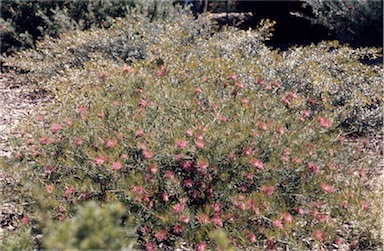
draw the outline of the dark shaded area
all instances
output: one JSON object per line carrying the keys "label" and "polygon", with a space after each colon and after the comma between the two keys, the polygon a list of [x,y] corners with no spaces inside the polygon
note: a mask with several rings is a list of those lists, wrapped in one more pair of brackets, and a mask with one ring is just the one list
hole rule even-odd
{"label": "dark shaded area", "polygon": [[338,40],[342,43],[347,43],[354,47],[368,46],[383,47],[383,38],[382,33],[378,34],[377,24],[373,24],[362,26],[361,30],[356,31],[357,37],[340,37],[340,34],[337,34],[338,31],[332,31],[323,25],[310,23],[312,21],[294,15],[293,13],[299,13],[305,16],[314,17],[312,13],[311,7],[298,0],[286,1],[241,1],[236,1],[236,12],[251,12],[252,16],[248,15],[246,19],[240,20],[236,19],[227,19],[221,18],[218,22],[222,25],[235,25],[239,20],[241,23],[238,27],[244,29],[253,28],[257,26],[261,19],[270,19],[276,21],[274,34],[271,40],[266,43],[276,49],[285,50],[294,45],[307,45],[320,42],[324,40]]}
{"label": "dark shaded area", "polygon": [[306,45],[319,42],[323,40],[330,40],[337,39],[326,28],[320,25],[312,25],[310,21],[302,18],[296,17],[291,14],[293,12],[297,12],[309,14],[312,12],[309,9],[304,7],[300,1],[239,1],[238,8],[241,11],[247,10],[253,12],[254,19],[249,23],[251,28],[253,28],[263,19],[269,18],[270,19],[276,21],[275,30],[272,39],[266,43],[277,49],[285,50],[294,45]]}

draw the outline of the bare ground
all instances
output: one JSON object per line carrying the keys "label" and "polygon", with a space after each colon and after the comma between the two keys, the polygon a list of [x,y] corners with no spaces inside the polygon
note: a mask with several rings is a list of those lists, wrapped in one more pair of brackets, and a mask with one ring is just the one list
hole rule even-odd
{"label": "bare ground", "polygon": [[[20,77],[8,74],[0,73],[0,160],[3,159],[9,158],[14,150],[11,141],[13,137],[18,135],[17,127],[18,127],[23,119],[34,117],[49,100],[45,94],[41,91],[31,90]],[[16,221],[20,218],[22,209],[21,210],[21,205],[16,205],[13,201],[10,195],[8,189],[14,181],[7,173],[0,169],[0,241],[1,241],[4,231],[16,229]]]}

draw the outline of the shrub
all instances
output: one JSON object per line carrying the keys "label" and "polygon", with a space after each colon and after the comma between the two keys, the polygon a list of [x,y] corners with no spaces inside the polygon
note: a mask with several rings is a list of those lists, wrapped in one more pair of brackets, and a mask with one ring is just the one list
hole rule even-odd
{"label": "shrub", "polygon": [[[88,202],[80,207],[74,216],[70,219],[62,223],[56,223],[48,227],[43,239],[43,248],[50,250],[123,250],[121,249],[130,250],[135,246],[135,240],[134,236],[135,232],[134,225],[132,227],[132,219],[130,219],[124,214],[124,210],[122,206],[118,204],[114,204],[106,206],[102,206],[98,205],[94,202]],[[127,226],[131,228],[127,230]]]}
{"label": "shrub", "polygon": [[358,44],[381,45],[383,42],[382,37],[383,33],[383,29],[382,25],[383,21],[383,1],[371,1],[367,0],[359,1],[335,1],[307,0],[303,1],[312,8],[313,17],[306,15],[306,17],[315,23],[319,23],[327,27],[335,33],[337,34],[339,40],[343,42],[348,42]]}
{"label": "shrub", "polygon": [[83,30],[93,27],[101,27],[108,28],[115,17],[123,17],[131,12],[129,11],[134,8],[138,11],[147,15],[152,18],[160,18],[166,15],[172,5],[171,1],[155,0],[126,0],[80,1],[67,0],[61,1],[52,1],[48,0],[38,1],[25,1],[17,0],[15,1],[4,1],[1,6],[1,15],[0,22],[2,42],[1,47],[1,51],[9,54],[15,50],[34,47],[36,41],[46,36],[57,37],[64,32],[76,29]]}
{"label": "shrub", "polygon": [[[351,84],[363,80],[359,77],[368,75],[372,84],[366,87],[366,98],[371,102],[382,102],[371,95],[377,95],[380,75],[383,71],[373,66],[364,66],[358,62],[359,57],[378,54],[378,49],[365,49],[357,50],[325,43],[318,47],[296,48],[283,55],[271,50],[262,43],[268,37],[272,23],[265,21],[257,31],[241,31],[230,28],[216,33],[208,21],[198,20],[176,14],[165,22],[142,17],[118,20],[111,30],[111,39],[119,39],[119,33],[113,33],[114,29],[135,27],[140,32],[135,43],[143,43],[145,55],[141,60],[133,60],[129,66],[107,53],[89,53],[89,59],[78,66],[54,65],[51,73],[42,71],[57,62],[73,62],[73,53],[48,53],[67,43],[66,37],[41,43],[37,51],[18,53],[8,64],[29,71],[29,76],[34,77],[57,98],[49,111],[27,124],[23,135],[15,144],[20,150],[10,164],[9,172],[23,172],[23,194],[34,199],[37,205],[31,205],[30,213],[39,223],[42,214],[58,220],[68,218],[74,214],[75,206],[86,200],[96,200],[108,204],[119,200],[138,221],[139,244],[148,250],[186,245],[196,250],[213,249],[217,245],[224,247],[263,249],[267,248],[320,249],[332,245],[348,245],[359,240],[358,232],[370,237],[364,245],[376,248],[380,245],[378,218],[380,214],[378,196],[371,192],[364,173],[375,167],[377,160],[365,161],[366,150],[361,142],[352,144],[344,140],[344,131],[340,127],[342,115],[354,111],[347,101],[337,109],[333,99],[345,91],[344,87],[331,92],[328,86],[341,77],[334,73],[339,70],[353,73],[349,82],[336,82],[351,89],[357,88]],[[74,48],[86,44],[103,31],[93,30],[85,33],[76,33],[84,37],[72,41]],[[313,61],[312,65],[298,63],[296,58]],[[346,58],[342,52],[348,52],[350,57]],[[357,99],[360,107],[366,104]]]}

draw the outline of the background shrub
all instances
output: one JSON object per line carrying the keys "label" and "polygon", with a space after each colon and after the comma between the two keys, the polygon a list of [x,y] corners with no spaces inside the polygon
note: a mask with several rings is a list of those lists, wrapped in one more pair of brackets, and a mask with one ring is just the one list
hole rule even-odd
{"label": "background shrub", "polygon": [[36,40],[40,40],[46,36],[57,37],[64,32],[72,30],[85,30],[94,27],[99,27],[108,28],[116,17],[123,17],[128,14],[132,8],[152,18],[164,17],[172,6],[172,2],[160,0],[109,0],[87,1],[76,1],[72,0],[56,1],[45,0],[41,1],[30,1],[16,0],[14,1],[3,1],[0,7],[1,12],[0,25],[1,29],[0,34],[2,38],[1,51],[8,54],[19,49],[34,47]]}
{"label": "background shrub", "polygon": [[305,16],[315,23],[319,23],[322,25],[327,27],[336,34],[339,40],[344,43],[346,42],[358,45],[364,44],[367,45],[382,45],[383,41],[383,1],[371,1],[367,0],[359,1],[336,1],[304,0],[312,10],[313,16],[309,15],[303,15]]}
{"label": "background shrub", "polygon": [[[380,103],[382,68],[360,64],[359,59],[366,56],[376,57],[381,51],[367,48],[356,50],[333,43],[324,43],[316,47],[298,47],[281,54],[264,45],[263,41],[269,38],[273,22],[265,21],[255,31],[242,31],[232,28],[215,31],[213,23],[204,19],[194,19],[173,11],[172,17],[164,21],[138,15],[116,21],[108,32],[97,29],[63,35],[60,40],[50,39],[39,44],[37,49],[17,53],[7,61],[8,66],[27,72],[27,76],[51,92],[56,102],[44,113],[26,123],[21,137],[13,142],[19,151],[7,165],[7,172],[23,172],[21,192],[34,202],[27,209],[31,218],[35,219],[37,228],[43,228],[42,215],[59,221],[76,215],[76,206],[87,200],[95,200],[107,204],[119,201],[136,218],[138,226],[138,241],[141,247],[151,250],[187,246],[194,249],[223,247],[240,249],[246,247],[257,249],[265,248],[318,249],[333,245],[352,245],[356,242],[369,248],[380,247],[379,201],[376,194],[371,192],[368,173],[377,166],[377,159],[365,160],[367,149],[361,141],[352,144],[345,140],[345,132],[341,126],[344,118],[354,114],[355,108]],[[133,45],[140,44],[143,58],[125,61],[103,49],[127,36],[128,31]],[[73,64],[80,47],[87,58],[78,64]],[[97,44],[107,44],[94,49],[89,45],[95,39]],[[370,237],[363,244],[356,233]],[[350,94],[342,104],[333,101]],[[361,95],[362,99],[355,99],[354,95]],[[370,85],[360,85],[369,80]],[[71,47],[73,51],[61,49]],[[348,74],[339,76],[336,72]]]}

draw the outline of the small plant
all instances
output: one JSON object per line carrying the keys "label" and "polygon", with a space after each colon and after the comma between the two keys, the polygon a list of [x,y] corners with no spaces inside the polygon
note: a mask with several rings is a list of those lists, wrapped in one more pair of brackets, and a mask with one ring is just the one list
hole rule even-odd
{"label": "small plant", "polygon": [[118,204],[113,204],[106,206],[101,206],[94,202],[89,202],[80,206],[74,216],[70,219],[66,220],[61,223],[57,222],[47,227],[42,242],[43,248],[50,250],[107,250],[131,250],[136,245],[134,222],[125,214],[122,206]]}

